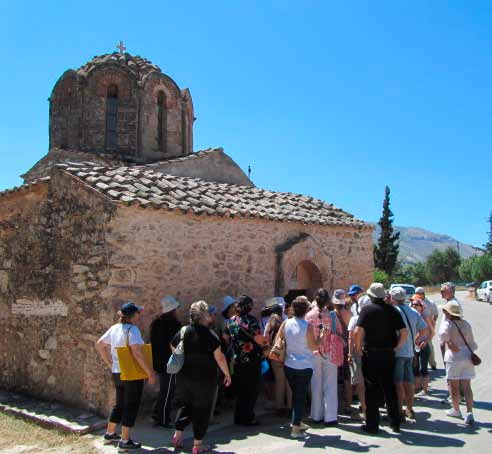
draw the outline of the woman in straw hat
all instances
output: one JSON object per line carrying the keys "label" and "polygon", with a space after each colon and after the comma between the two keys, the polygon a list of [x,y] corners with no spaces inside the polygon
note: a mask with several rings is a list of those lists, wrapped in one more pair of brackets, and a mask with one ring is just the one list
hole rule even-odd
{"label": "woman in straw hat", "polygon": [[463,319],[462,311],[458,303],[451,300],[442,308],[445,319],[444,324],[440,332],[440,341],[445,347],[445,352],[444,359],[446,366],[446,373],[448,382],[450,386],[452,403],[453,408],[447,411],[446,414],[451,417],[461,418],[462,416],[459,405],[461,400],[460,387],[463,391],[466,402],[467,412],[464,418],[465,424],[470,425],[474,424],[473,409],[473,393],[471,387],[471,379],[475,377],[475,369],[471,359],[472,353],[478,348],[473,336],[471,325]]}

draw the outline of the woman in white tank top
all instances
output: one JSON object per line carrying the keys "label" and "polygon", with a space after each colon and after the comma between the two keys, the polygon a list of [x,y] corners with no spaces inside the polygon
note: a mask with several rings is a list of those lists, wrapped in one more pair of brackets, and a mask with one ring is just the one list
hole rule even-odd
{"label": "woman in white tank top", "polygon": [[307,427],[302,423],[302,419],[304,412],[304,406],[310,381],[313,373],[313,364],[314,358],[313,351],[317,350],[317,344],[312,326],[304,319],[306,314],[310,308],[309,300],[305,296],[300,296],[295,299],[292,304],[294,313],[294,317],[285,321],[281,327],[278,335],[286,341],[286,358],[284,366],[286,376],[292,391],[293,408],[292,411],[292,429],[291,436],[294,438],[304,438]]}

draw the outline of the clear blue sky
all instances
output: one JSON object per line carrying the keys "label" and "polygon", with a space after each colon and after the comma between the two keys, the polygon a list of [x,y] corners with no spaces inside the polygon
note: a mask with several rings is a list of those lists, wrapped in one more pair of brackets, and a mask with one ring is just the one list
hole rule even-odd
{"label": "clear blue sky", "polygon": [[0,116],[0,190],[20,184],[19,176],[48,151],[48,97],[57,78],[68,68],[77,68],[96,55],[113,51],[119,39],[123,39],[130,53],[142,55],[157,64],[181,86],[191,89],[196,112],[195,149],[221,145],[244,169],[251,163],[253,181],[259,186],[277,190],[304,193],[327,200],[367,221],[379,219],[385,184],[391,186],[396,225],[423,227],[480,246],[486,241],[486,219],[492,208],[492,161],[490,157],[492,138],[492,1],[266,1],[124,1],[50,1],[4,1],[0,3],[0,84],[3,89]]}

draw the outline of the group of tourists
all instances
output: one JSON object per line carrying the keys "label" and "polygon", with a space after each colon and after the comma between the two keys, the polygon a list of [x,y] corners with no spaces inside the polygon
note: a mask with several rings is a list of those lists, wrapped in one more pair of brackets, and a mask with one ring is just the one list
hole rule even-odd
{"label": "group of tourists", "polygon": [[[337,426],[339,414],[362,422],[361,430],[372,435],[379,432],[381,407],[386,407],[390,428],[397,434],[406,418],[415,419],[413,404],[415,394],[424,398],[428,395],[429,379],[428,365],[436,368],[432,340],[437,333],[445,365],[452,408],[446,412],[449,417],[462,417],[460,406],[462,391],[466,401],[465,424],[473,424],[473,395],[469,381],[475,376],[474,365],[480,363],[474,352],[477,348],[470,324],[464,320],[462,304],[455,298],[455,285],[449,282],[441,285],[441,294],[447,303],[442,307],[443,319],[437,328],[438,309],[421,288],[409,299],[403,287],[395,287],[387,292],[382,284],[372,283],[365,293],[360,285],[352,285],[348,290],[336,289],[331,297],[326,289],[318,289],[312,302],[305,296],[298,296],[292,300],[276,297],[266,301],[258,319],[251,314],[255,303],[250,296],[224,297],[218,307],[199,300],[191,305],[188,324],[182,325],[178,318],[179,301],[167,295],[161,301],[162,313],[152,323],[150,329],[152,363],[145,358],[143,338],[137,325],[143,308],[132,302],[124,303],[119,312],[119,322],[111,327],[98,341],[96,347],[102,359],[111,369],[116,392],[116,399],[104,437],[105,443],[116,443],[122,452],[141,447],[130,435],[138,412],[145,379],[123,380],[117,349],[127,347],[151,384],[159,383],[159,393],[152,412],[153,425],[174,429],[173,444],[176,449],[183,448],[183,431],[191,423],[194,437],[192,454],[197,454],[211,451],[202,442],[212,418],[229,401],[234,400],[234,424],[253,427],[260,424],[255,414],[255,406],[262,389],[279,416],[291,418],[291,438],[304,439],[309,426]],[[168,364],[179,355],[184,358],[178,370],[170,370]],[[309,405],[309,425],[302,421]],[[360,405],[353,408],[354,390]],[[121,424],[121,435],[116,431]]]}

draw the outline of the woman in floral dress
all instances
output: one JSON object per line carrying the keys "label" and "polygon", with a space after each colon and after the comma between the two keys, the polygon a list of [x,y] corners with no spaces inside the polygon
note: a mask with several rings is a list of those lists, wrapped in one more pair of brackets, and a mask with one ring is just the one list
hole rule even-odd
{"label": "woman in floral dress", "polygon": [[261,378],[261,364],[263,357],[262,349],[255,340],[255,337],[261,336],[260,326],[256,318],[250,315],[254,302],[248,295],[243,295],[239,297],[237,304],[237,313],[228,323],[227,330],[230,337],[231,347],[233,354],[233,383],[236,393],[236,402],[234,416],[234,423],[241,425],[259,425],[255,417],[254,408],[259,393]]}

